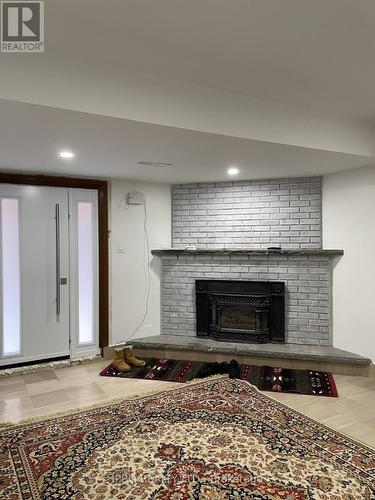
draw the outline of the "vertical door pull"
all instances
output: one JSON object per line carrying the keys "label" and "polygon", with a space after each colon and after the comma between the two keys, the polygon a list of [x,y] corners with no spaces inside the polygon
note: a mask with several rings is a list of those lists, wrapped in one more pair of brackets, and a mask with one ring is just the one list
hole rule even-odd
{"label": "vertical door pull", "polygon": [[56,239],[56,315],[58,319],[60,315],[61,305],[60,282],[60,273],[61,275],[60,266],[60,205],[56,203],[55,208],[55,217]]}

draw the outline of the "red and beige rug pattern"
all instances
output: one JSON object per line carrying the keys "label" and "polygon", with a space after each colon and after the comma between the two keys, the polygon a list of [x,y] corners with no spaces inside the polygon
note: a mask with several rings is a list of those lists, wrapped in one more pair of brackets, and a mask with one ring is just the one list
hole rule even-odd
{"label": "red and beige rug pattern", "polygon": [[9,500],[28,499],[174,499],[260,499],[300,500],[304,499],[357,500],[375,498],[375,451],[327,428],[264,395],[245,381],[220,378],[185,385],[148,396],[34,422],[6,426],[0,429],[0,498]]}

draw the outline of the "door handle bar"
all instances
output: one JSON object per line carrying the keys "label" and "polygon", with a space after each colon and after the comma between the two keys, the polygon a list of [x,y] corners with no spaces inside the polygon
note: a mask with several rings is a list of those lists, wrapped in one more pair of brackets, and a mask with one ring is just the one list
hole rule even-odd
{"label": "door handle bar", "polygon": [[61,303],[60,280],[61,276],[60,263],[60,205],[56,203],[55,208],[55,217],[56,239],[56,315],[59,319],[61,308]]}

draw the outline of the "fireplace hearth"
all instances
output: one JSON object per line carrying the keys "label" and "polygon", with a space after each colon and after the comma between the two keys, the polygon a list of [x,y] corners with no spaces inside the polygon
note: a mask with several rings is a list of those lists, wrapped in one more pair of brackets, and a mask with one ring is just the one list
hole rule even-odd
{"label": "fireplace hearth", "polygon": [[212,280],[196,280],[196,293],[197,337],[203,337],[226,342],[259,343],[278,342],[284,342],[285,336],[284,317],[285,305],[285,282],[236,281]]}

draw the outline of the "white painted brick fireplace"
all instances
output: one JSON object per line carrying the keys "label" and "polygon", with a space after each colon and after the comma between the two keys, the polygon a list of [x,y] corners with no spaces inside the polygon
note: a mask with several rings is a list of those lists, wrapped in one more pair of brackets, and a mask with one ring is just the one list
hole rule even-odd
{"label": "white painted brick fireplace", "polygon": [[[162,258],[162,334],[192,337],[196,334],[195,280],[204,279],[263,281],[281,281],[285,283],[285,342],[290,343],[324,346],[332,346],[331,318],[332,262],[344,253],[339,250],[322,250],[321,245],[321,177],[304,177],[282,179],[179,185],[173,186],[172,199],[172,250],[154,250],[153,254]],[[270,246],[281,246],[281,251],[267,250]]]}
{"label": "white painted brick fireplace", "polygon": [[330,332],[330,302],[331,276],[330,255],[242,255],[208,254],[192,254],[163,254],[162,295],[162,334],[192,336],[196,336],[195,279],[206,279],[274,281],[284,281],[286,286],[285,307],[285,342],[327,346],[332,344]]}

